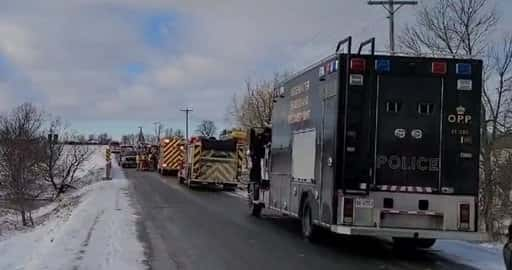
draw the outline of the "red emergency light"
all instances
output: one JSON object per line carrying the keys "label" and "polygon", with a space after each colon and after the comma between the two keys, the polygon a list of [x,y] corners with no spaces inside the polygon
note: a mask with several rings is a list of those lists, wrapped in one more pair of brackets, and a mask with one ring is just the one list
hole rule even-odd
{"label": "red emergency light", "polygon": [[441,75],[445,75],[447,72],[447,63],[445,62],[433,62],[432,65],[432,73],[434,74]]}
{"label": "red emergency light", "polygon": [[361,73],[365,72],[366,68],[366,63],[365,59],[361,58],[352,58],[350,62],[350,68],[351,72]]}

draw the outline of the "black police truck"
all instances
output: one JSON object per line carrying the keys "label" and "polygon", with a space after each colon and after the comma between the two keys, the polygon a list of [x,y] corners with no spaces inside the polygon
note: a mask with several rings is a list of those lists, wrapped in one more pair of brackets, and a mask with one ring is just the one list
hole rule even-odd
{"label": "black police truck", "polygon": [[[477,232],[477,226],[482,70],[482,61],[473,59],[417,57],[375,54],[375,39],[362,42],[357,52],[352,53],[352,38],[348,37],[337,44],[336,54],[323,60],[288,80],[274,90],[274,107],[272,115],[272,126],[252,129],[250,133],[250,157],[251,163],[249,193],[252,214],[259,216],[264,207],[301,219],[304,237],[313,237],[319,226],[340,234],[392,237],[397,243],[409,243],[422,247],[429,247],[438,239],[481,240],[485,235]],[[361,53],[369,48],[370,53]]]}

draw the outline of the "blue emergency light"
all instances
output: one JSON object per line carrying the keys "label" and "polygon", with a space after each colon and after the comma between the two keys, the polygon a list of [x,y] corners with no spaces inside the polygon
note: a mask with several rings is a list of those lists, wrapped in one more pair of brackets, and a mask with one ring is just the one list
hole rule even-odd
{"label": "blue emergency light", "polygon": [[472,69],[471,64],[467,63],[459,63],[457,64],[456,65],[456,74],[459,75],[471,75],[472,71]]}
{"label": "blue emergency light", "polygon": [[381,73],[386,72],[390,72],[391,70],[391,63],[389,59],[379,59],[375,61],[375,68],[377,72]]}

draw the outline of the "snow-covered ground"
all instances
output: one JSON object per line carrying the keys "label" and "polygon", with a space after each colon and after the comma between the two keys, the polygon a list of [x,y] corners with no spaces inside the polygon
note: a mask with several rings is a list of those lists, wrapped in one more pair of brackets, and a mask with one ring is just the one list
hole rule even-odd
{"label": "snow-covered ground", "polygon": [[[137,240],[136,223],[137,216],[131,205],[127,194],[128,182],[118,167],[113,161],[114,180],[95,182],[100,179],[90,179],[94,183],[66,196],[62,201],[53,203],[35,211],[34,215],[37,219],[42,216],[46,217],[42,224],[30,230],[15,232],[0,238],[0,269],[10,270],[21,269],[27,270],[38,269],[64,270],[73,269],[128,269],[145,269],[144,260],[144,249],[141,243]],[[87,165],[88,172],[97,171],[104,165],[104,151],[97,151]],[[93,173],[98,178],[102,178],[103,174]]]}
{"label": "snow-covered ground", "polygon": [[433,248],[440,255],[451,261],[453,261],[479,269],[484,270],[505,270],[505,267],[502,252],[503,245],[497,244],[478,244],[459,241],[438,241]]}

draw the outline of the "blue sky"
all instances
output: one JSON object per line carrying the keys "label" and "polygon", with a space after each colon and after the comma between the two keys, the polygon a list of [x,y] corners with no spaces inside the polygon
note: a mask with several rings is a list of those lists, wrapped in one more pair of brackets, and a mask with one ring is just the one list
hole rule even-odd
{"label": "blue sky", "polygon": [[[85,134],[107,132],[119,138],[122,134],[136,132],[138,125],[152,133],[154,120],[173,128],[184,128],[184,115],[178,110],[186,105],[195,109],[191,116],[191,130],[202,119],[214,120],[220,128],[233,125],[226,116],[234,94],[244,93],[244,80],[271,79],[275,72],[293,72],[333,52],[336,41],[348,35],[353,35],[356,42],[375,36],[379,50],[387,46],[387,23],[383,9],[379,7],[369,7],[363,0],[284,0],[277,2],[273,0],[250,1],[214,0],[78,0],[28,1],[4,0],[0,7],[0,111],[7,111],[17,104],[28,101],[35,103],[51,114],[60,116],[71,124],[71,128]],[[512,19],[506,16],[512,9],[510,1],[496,0],[502,19],[499,31],[511,31]],[[414,8],[408,7],[400,10],[397,16],[397,30],[414,19]]]}

